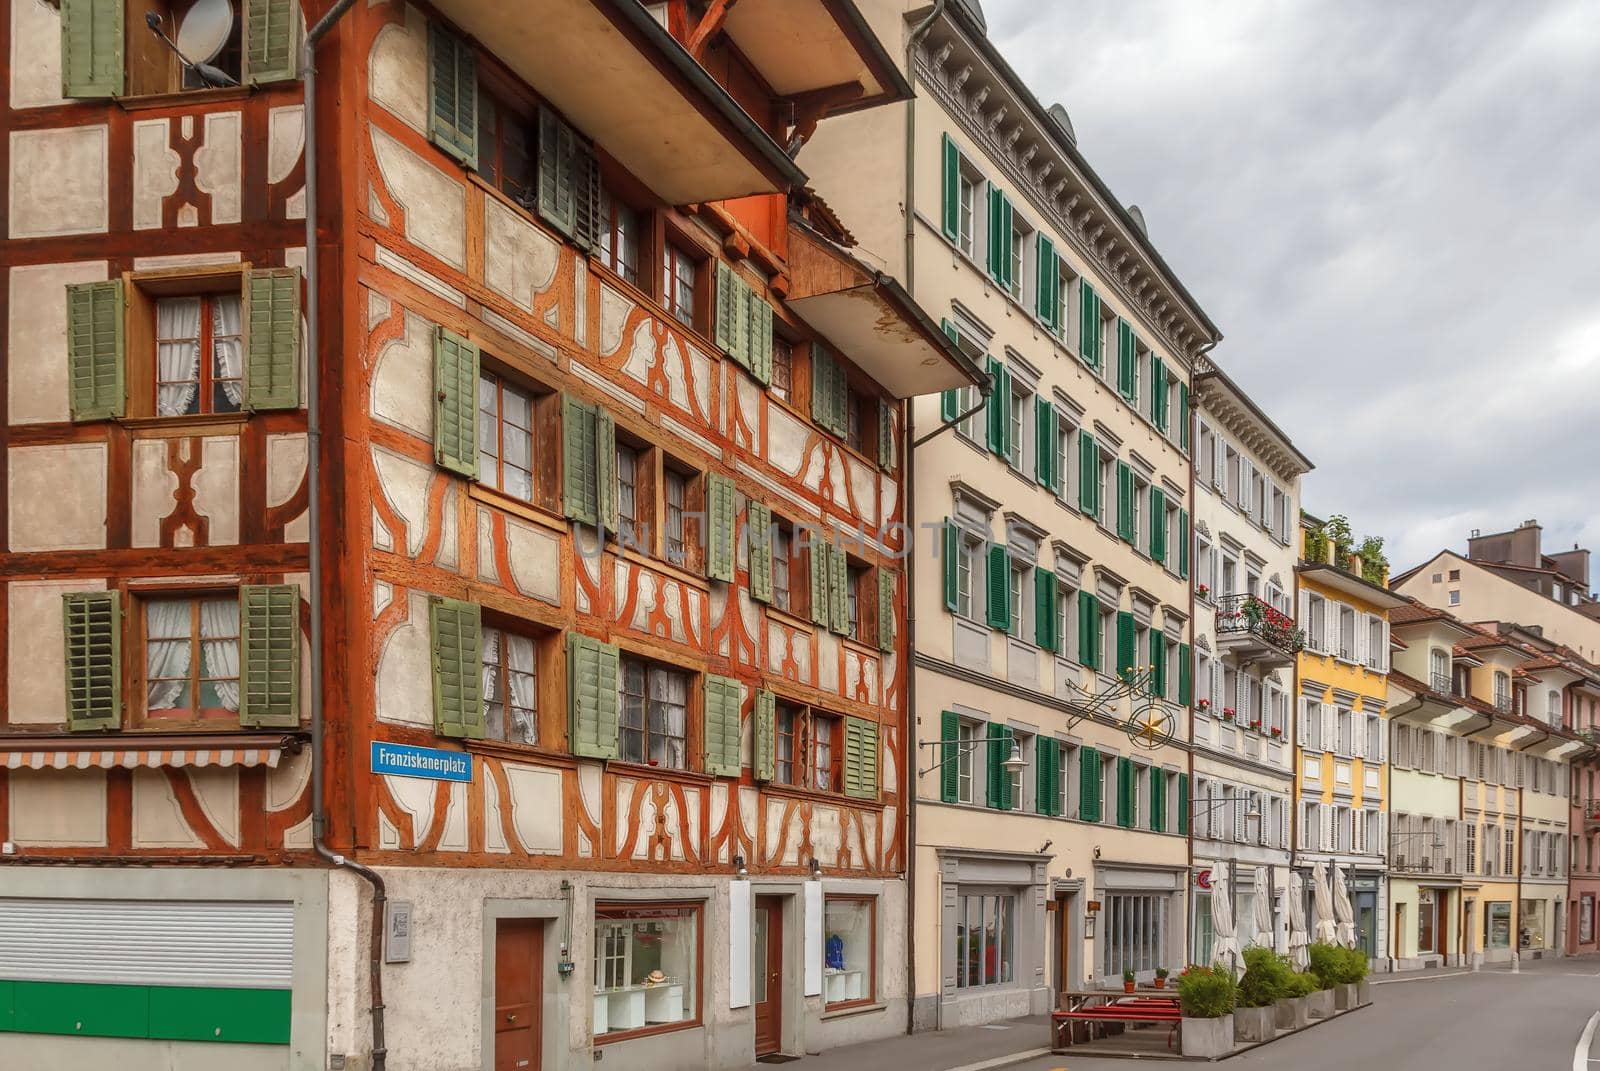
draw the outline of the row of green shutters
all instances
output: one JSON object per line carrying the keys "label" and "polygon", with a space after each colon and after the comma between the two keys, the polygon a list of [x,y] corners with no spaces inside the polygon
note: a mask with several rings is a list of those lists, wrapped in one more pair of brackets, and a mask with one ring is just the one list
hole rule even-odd
{"label": "row of green shutters", "polygon": [[[109,98],[123,95],[126,87],[125,54],[125,0],[60,0],[63,95],[70,98]],[[240,41],[242,84],[251,85],[294,79],[298,72],[297,48],[301,19],[300,6],[293,0],[241,0],[242,12]],[[134,27],[136,33],[145,33],[144,27]]]}
{"label": "row of green shutters", "polygon": [[[1007,724],[978,722],[973,737],[984,741],[986,806],[996,809],[1013,810],[1012,781],[1003,764],[1011,752],[1013,733]],[[1061,818],[1061,756],[1059,747],[1044,746],[1035,749],[1035,813]],[[1101,798],[1101,766],[1105,758],[1095,747],[1078,747],[1079,765],[1079,819],[1092,822],[1102,821],[1104,802]],[[941,714],[941,800],[949,804],[959,800],[960,715],[948,709]],[[1129,758],[1117,757],[1115,816],[1117,825],[1131,829],[1137,810],[1137,767]],[[1155,769],[1149,785],[1151,830],[1166,831],[1167,785],[1163,770]],[[1177,832],[1188,828],[1188,774],[1177,774]]]}

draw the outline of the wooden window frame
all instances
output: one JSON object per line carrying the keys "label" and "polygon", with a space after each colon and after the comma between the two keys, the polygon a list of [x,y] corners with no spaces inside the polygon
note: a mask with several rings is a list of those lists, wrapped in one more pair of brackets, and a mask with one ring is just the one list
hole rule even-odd
{"label": "wooden window frame", "polygon": [[[124,311],[125,341],[124,355],[127,404],[125,420],[146,421],[164,428],[190,423],[201,425],[243,423],[252,415],[248,407],[248,323],[242,319],[247,302],[246,286],[252,270],[260,267],[249,262],[210,266],[192,266],[125,273],[122,277],[126,306]],[[157,407],[159,366],[157,334],[157,301],[168,298],[205,297],[221,293],[238,295],[241,301],[241,323],[244,350],[242,357],[244,372],[240,410],[160,416]],[[202,308],[202,333],[208,336],[210,324],[207,301]],[[202,375],[209,369],[211,355],[205,352],[203,342]]]}
{"label": "wooden window frame", "polygon": [[[240,376],[234,380],[219,380],[215,374],[213,314],[215,296],[229,291],[203,291],[191,294],[163,294],[150,301],[151,373],[147,400],[152,414],[163,420],[238,416],[246,412],[247,375],[244,365],[247,356],[243,351],[246,335],[242,318],[245,302],[242,292],[234,296],[239,297],[241,313],[240,330],[234,337],[240,344]],[[168,384],[196,382],[195,380],[165,381],[160,378],[159,355],[160,337],[159,312],[162,301],[179,301],[193,299],[200,301],[198,346],[200,351],[197,372],[198,412],[164,415],[159,413],[159,399],[161,388]],[[237,408],[230,410],[214,409],[214,393],[219,382],[236,382],[239,388],[240,400]]]}
{"label": "wooden window frame", "polygon": [[[482,610],[482,629],[524,636],[534,641],[536,682],[535,701],[536,742],[528,743],[487,735],[488,716],[486,706],[484,712],[485,734],[481,741],[492,744],[550,753],[564,753],[567,747],[567,722],[565,668],[565,652],[560,632],[533,621],[486,607]],[[505,671],[503,666],[499,682],[502,696],[507,695]],[[488,645],[480,638],[481,650]]]}
{"label": "wooden window frame", "polygon": [[224,65],[219,58],[209,62],[237,80],[238,85],[230,87],[184,86],[185,71],[175,54],[146,28],[143,17],[146,12],[156,12],[163,17],[166,31],[176,38],[181,9],[184,14],[194,5],[168,0],[145,0],[141,3],[126,5],[124,29],[124,99],[187,98],[194,94],[242,94],[250,90],[244,43],[244,21],[246,14],[240,5],[235,4],[234,23],[222,53],[233,55],[232,65]]}
{"label": "wooden window frame", "polygon": [[[531,215],[537,216],[539,157],[537,126],[538,105],[530,101],[528,95],[515,89],[504,79],[486,71],[479,51],[478,72],[477,167],[469,169],[485,185],[491,187],[504,199]],[[528,167],[527,180],[521,197],[505,188],[505,135],[509,120],[520,123],[526,139]],[[492,137],[486,139],[483,123],[483,109],[486,102],[493,108],[495,121]],[[485,169],[492,169],[492,177]]]}
{"label": "wooden window frame", "polygon": [[786,402],[792,402],[794,392],[795,374],[795,354],[798,344],[776,332],[773,337],[773,350],[771,366],[771,380],[769,388],[771,394]]}
{"label": "wooden window frame", "polygon": [[[668,227],[665,233],[657,263],[661,269],[658,302],[665,316],[680,327],[705,337],[710,311],[710,272],[706,270],[709,259],[707,254],[696,244],[679,235],[674,228]],[[687,320],[680,314],[676,299],[676,284],[680,279],[676,269],[688,264],[691,280],[690,288],[692,305]]]}
{"label": "wooden window frame", "polygon": [[[641,921],[653,918],[692,918],[694,926],[695,957],[693,1015],[680,1022],[649,1025],[632,1030],[608,1032],[593,1036],[592,1043],[597,1046],[649,1036],[699,1028],[703,1022],[707,979],[705,969],[705,900],[653,900],[649,901],[596,901],[594,906],[593,929],[597,933],[603,923]],[[593,981],[588,989],[592,995]]]}
{"label": "wooden window frame", "polygon": [[[680,774],[701,772],[697,757],[703,735],[699,730],[704,710],[703,696],[704,688],[697,685],[697,681],[703,681],[704,674],[674,665],[623,648],[618,654],[618,729],[617,762]],[[649,675],[652,670],[681,674],[685,679],[683,751],[685,764],[678,768],[650,760],[651,747]],[[626,676],[629,663],[639,663],[645,670],[642,722],[637,730],[625,724],[627,705]],[[637,759],[623,756],[624,733],[639,732],[642,743],[641,757]],[[658,738],[669,740],[676,738],[657,733]]]}
{"label": "wooden window frame", "polygon": [[[774,774],[771,784],[785,791],[810,793],[833,797],[844,797],[845,715],[778,697],[774,714]],[[826,769],[827,785],[818,786],[818,722],[825,721],[829,727],[828,755]],[[791,744],[789,780],[783,779],[782,770],[784,761],[777,749],[778,739],[788,739]],[[783,719],[786,712],[793,716],[792,731],[784,733]]]}
{"label": "wooden window frame", "polygon": [[[554,509],[555,459],[559,457],[559,447],[550,425],[559,425],[558,412],[559,396],[524,377],[502,371],[500,367],[486,362],[480,369],[477,392],[474,397],[474,416],[479,428],[478,449],[479,469],[478,484],[520,504]],[[528,467],[531,497],[525,499],[504,487],[505,451],[505,396],[508,389],[528,399],[530,427],[526,429],[529,445]],[[483,419],[482,392],[485,381],[494,381],[496,392],[494,460],[496,469],[492,475],[484,471],[483,463],[487,457],[481,432]]]}
{"label": "wooden window frame", "polygon": [[[149,643],[147,604],[151,602],[184,600],[191,602],[191,654],[189,683],[192,697],[198,702],[201,653],[198,617],[200,604],[209,599],[232,597],[237,608],[240,592],[239,585],[176,586],[167,585],[135,589],[126,593],[131,605],[125,615],[125,626],[133,631],[134,644],[127,646],[121,670],[133,693],[129,706],[134,729],[169,731],[236,731],[240,729],[239,712],[218,708],[224,716],[204,717],[200,707],[185,708],[197,716],[185,718],[152,717],[148,704],[148,669]],[[240,675],[238,681],[242,696],[245,669],[242,657],[243,623],[241,618],[235,641],[241,645]]]}
{"label": "wooden window frame", "polygon": [[870,950],[866,984],[863,997],[851,1000],[833,1002],[825,1000],[825,1012],[832,1012],[870,1006],[877,1002],[876,986],[879,954],[878,937],[878,896],[869,894],[855,894],[829,893],[824,895],[824,919],[826,919],[826,907],[831,902],[862,904],[868,905],[870,919],[869,934]]}

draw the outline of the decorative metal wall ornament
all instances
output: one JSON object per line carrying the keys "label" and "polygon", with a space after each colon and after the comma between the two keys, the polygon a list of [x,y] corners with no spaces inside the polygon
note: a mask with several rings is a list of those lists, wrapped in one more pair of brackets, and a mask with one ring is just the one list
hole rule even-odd
{"label": "decorative metal wall ornament", "polygon": [[1069,730],[1083,720],[1099,717],[1116,720],[1118,708],[1124,699],[1131,700],[1132,712],[1123,727],[1132,745],[1148,750],[1155,750],[1173,743],[1178,724],[1177,706],[1166,701],[1154,688],[1154,666],[1132,668],[1113,679],[1109,687],[1097,692],[1090,692],[1073,683],[1072,690],[1081,698],[1078,707],[1082,711],[1071,719]]}

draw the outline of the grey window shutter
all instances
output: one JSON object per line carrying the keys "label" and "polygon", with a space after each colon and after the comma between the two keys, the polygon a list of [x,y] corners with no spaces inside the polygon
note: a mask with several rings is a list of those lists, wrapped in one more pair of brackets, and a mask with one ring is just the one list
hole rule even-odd
{"label": "grey window shutter", "polygon": [[596,408],[569,395],[564,395],[562,416],[563,466],[563,501],[565,514],[568,518],[592,525],[597,524],[597,465],[598,412]]}
{"label": "grey window shutter", "polygon": [[754,377],[764,385],[770,384],[773,346],[773,309],[764,297],[755,290],[748,290],[747,345],[749,362],[748,367]]}
{"label": "grey window shutter", "polygon": [[895,592],[898,576],[896,571],[880,567],[877,571],[878,587],[878,632],[877,639],[880,650],[890,652],[895,650],[896,635],[895,608]]}
{"label": "grey window shutter", "polygon": [[894,406],[880,399],[878,407],[878,460],[880,467],[886,470],[893,470],[897,461],[897,452],[896,429],[894,417]]}
{"label": "grey window shutter", "polygon": [[554,227],[571,238],[576,232],[578,191],[577,186],[578,140],[575,132],[547,107],[541,107],[538,122],[538,209],[541,216]]}
{"label": "grey window shutter", "polygon": [[436,731],[443,736],[455,738],[483,738],[485,731],[482,697],[481,630],[481,609],[477,604],[434,596],[430,603],[433,656],[433,691]]}
{"label": "grey window shutter", "polygon": [[736,510],[736,492],[731,478],[718,473],[711,473],[707,478],[708,535],[706,561],[706,571],[709,578],[732,583],[734,579],[734,537]]}
{"label": "grey window shutter", "polygon": [[746,530],[747,534],[749,590],[753,599],[767,603],[771,602],[773,581],[771,536],[772,516],[771,509],[760,503],[750,501],[747,506]]}
{"label": "grey window shutter", "polygon": [[846,795],[876,801],[879,797],[878,757],[879,727],[877,723],[854,717],[846,717],[845,722],[844,786]]}
{"label": "grey window shutter", "polygon": [[276,268],[249,272],[245,285],[246,305],[245,318],[248,334],[248,356],[246,364],[248,406],[253,410],[296,409],[300,401],[300,314],[301,292],[299,268]]}
{"label": "grey window shutter", "polygon": [[775,697],[772,692],[764,689],[756,691],[753,719],[753,757],[752,767],[755,780],[762,782],[771,781],[775,775]]}
{"label": "grey window shutter", "polygon": [[617,648],[577,632],[568,632],[568,680],[570,749],[577,756],[606,759],[615,758],[617,751],[618,715],[618,681],[619,653]]}
{"label": "grey window shutter", "polygon": [[810,587],[810,616],[813,624],[827,628],[831,620],[829,605],[829,553],[832,549],[817,533],[811,532],[809,538],[808,558]]}
{"label": "grey window shutter", "polygon": [[597,407],[595,411],[595,442],[596,482],[600,525],[606,530],[614,532],[618,530],[617,473],[615,427],[614,420],[605,409]]}
{"label": "grey window shutter", "polygon": [[125,412],[125,364],[124,289],[122,279],[69,285],[67,289],[69,396],[72,419],[76,421],[99,420],[121,417]]}
{"label": "grey window shutter", "polygon": [[60,0],[63,96],[71,98],[107,98],[119,95],[124,91],[124,3],[120,0]]}
{"label": "grey window shutter", "polygon": [[592,145],[583,137],[576,137],[573,158],[574,221],[573,236],[578,245],[592,253],[598,250],[608,226],[602,214],[602,188],[599,161]]}
{"label": "grey window shutter", "polygon": [[477,396],[480,368],[480,354],[477,346],[461,336],[439,326],[435,331],[435,376],[436,396],[435,443],[437,463],[442,467],[474,479],[478,477],[477,436]]}
{"label": "grey window shutter", "polygon": [[297,727],[299,723],[299,617],[300,591],[296,585],[242,586],[240,593],[241,658],[240,723],[242,727]]}
{"label": "grey window shutter", "polygon": [[741,687],[736,680],[707,673],[704,679],[704,770],[712,775],[738,777],[742,766],[740,754],[741,730]]}
{"label": "grey window shutter", "polygon": [[430,93],[429,137],[440,149],[470,167],[477,167],[477,88],[475,55],[467,43],[435,22],[430,24],[429,47],[430,73],[429,81]]}
{"label": "grey window shutter", "polygon": [[739,285],[730,266],[726,262],[718,260],[716,266],[715,342],[724,352],[738,360],[736,350],[746,342],[738,333],[739,307],[742,300],[738,290]]}
{"label": "grey window shutter", "polygon": [[829,630],[841,635],[849,634],[849,611],[847,599],[848,571],[847,556],[842,549],[830,545],[827,549],[828,553],[828,592],[830,615]]}
{"label": "grey window shutter", "polygon": [[299,28],[299,5],[292,0],[246,0],[243,24],[245,64],[245,82],[259,84],[295,79],[298,72],[296,45]]}
{"label": "grey window shutter", "polygon": [[77,731],[119,728],[121,723],[121,617],[120,593],[113,591],[70,593],[63,596],[67,729]]}

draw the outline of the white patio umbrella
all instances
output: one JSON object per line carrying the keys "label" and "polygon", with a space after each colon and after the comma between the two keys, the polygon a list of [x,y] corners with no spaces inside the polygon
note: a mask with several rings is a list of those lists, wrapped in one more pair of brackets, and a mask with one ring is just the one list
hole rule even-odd
{"label": "white patio umbrella", "polygon": [[1274,948],[1273,917],[1269,878],[1266,868],[1257,866],[1254,875],[1254,928],[1256,932],[1254,943],[1269,949]]}
{"label": "white patio umbrella", "polygon": [[1296,971],[1303,971],[1307,969],[1309,962],[1307,949],[1308,943],[1304,901],[1304,882],[1298,872],[1291,872],[1288,891],[1289,929],[1289,954]]}
{"label": "white patio umbrella", "polygon": [[1337,938],[1336,924],[1333,914],[1333,899],[1326,862],[1318,862],[1314,869],[1314,908],[1315,916],[1313,930],[1316,942],[1333,943]]}
{"label": "white patio umbrella", "polygon": [[1237,937],[1231,891],[1224,871],[1219,868],[1212,881],[1211,898],[1211,911],[1215,941],[1212,960],[1239,975],[1241,966],[1240,947]]}
{"label": "white patio umbrella", "polygon": [[1335,865],[1333,872],[1333,904],[1336,923],[1338,943],[1345,947],[1355,948],[1356,939],[1353,910],[1349,894],[1347,879],[1342,865]]}

